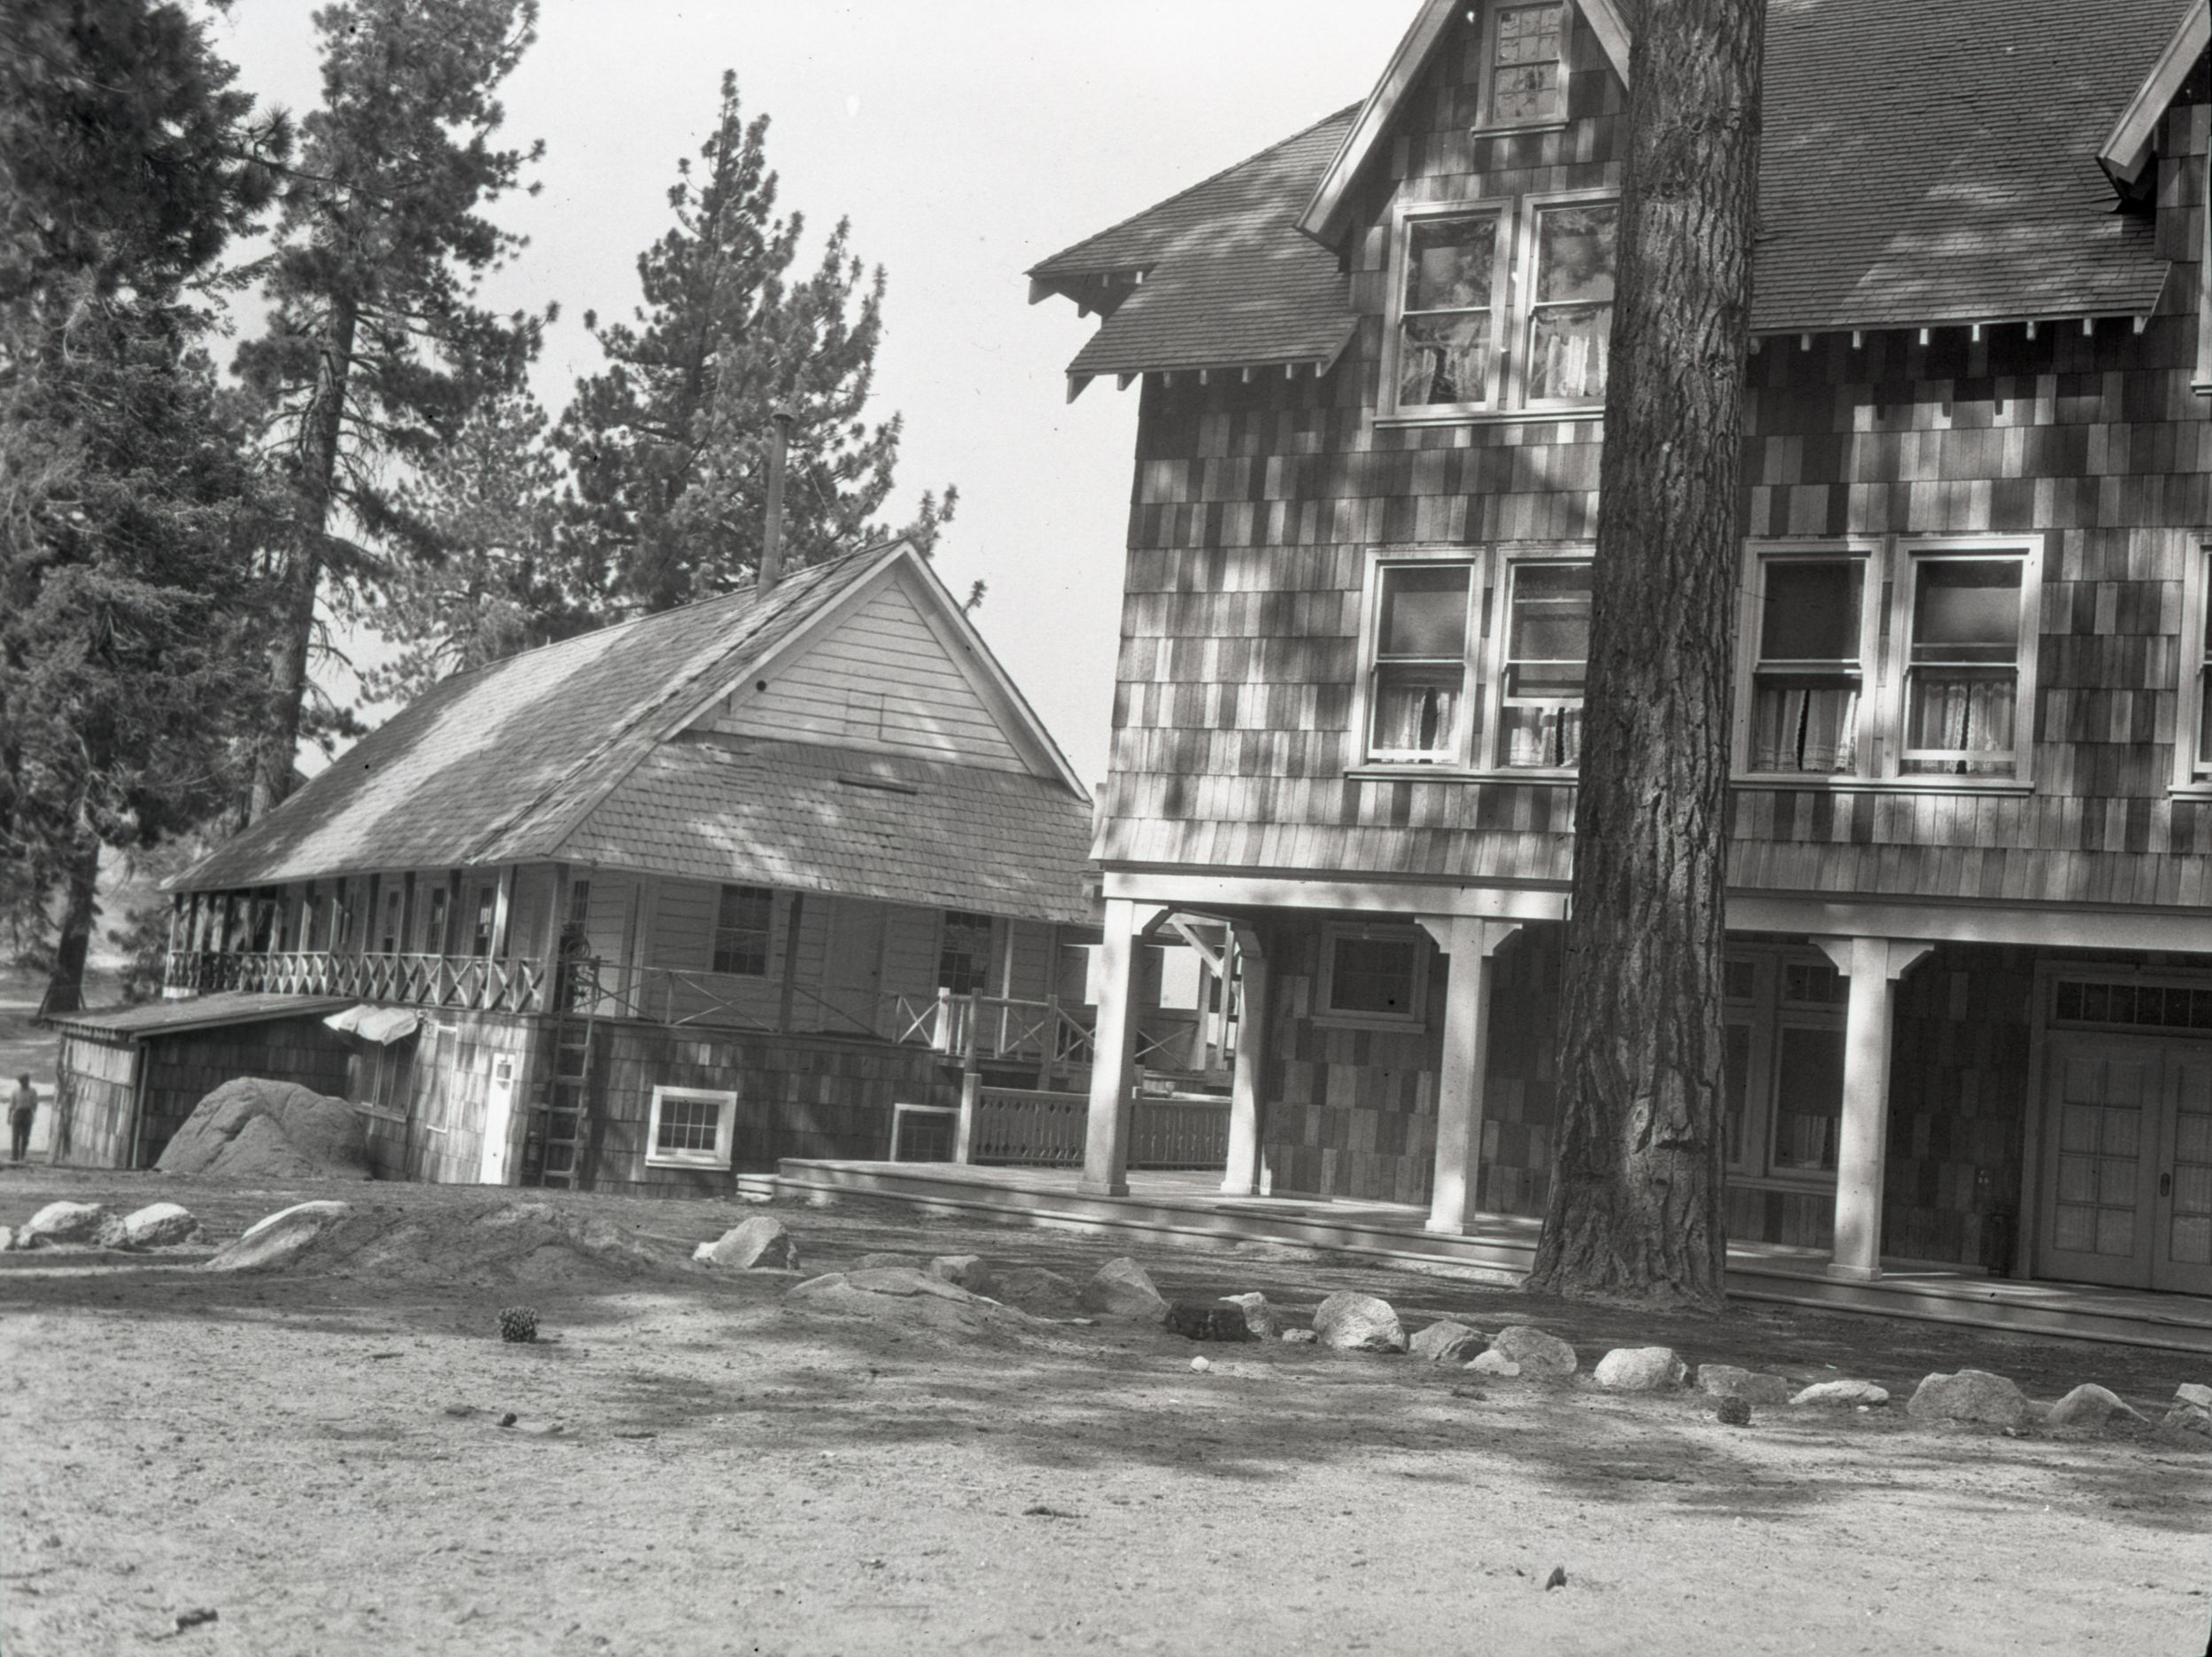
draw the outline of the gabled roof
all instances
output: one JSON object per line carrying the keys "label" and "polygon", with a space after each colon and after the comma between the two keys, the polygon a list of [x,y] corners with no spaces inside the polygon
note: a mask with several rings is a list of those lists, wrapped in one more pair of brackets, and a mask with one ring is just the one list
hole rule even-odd
{"label": "gabled roof", "polygon": [[567,842],[654,752],[723,696],[809,645],[887,580],[900,579],[963,643],[1039,776],[1034,779],[1087,827],[1089,801],[1072,770],[950,595],[911,546],[899,541],[795,571],[764,595],[750,587],[518,655],[439,683],[353,748],[271,814],[168,883],[181,891],[245,887],[373,870],[478,867],[540,860],[576,860]]}
{"label": "gabled roof", "polygon": [[1302,191],[1340,145],[1355,111],[1348,107],[1142,213],[1051,257],[1030,270],[1032,300],[1059,292],[1108,318],[1070,367],[1071,376],[1266,363],[1332,364],[1355,326],[1343,302],[1343,284],[1335,256],[1299,234],[1282,208],[1285,200]]}
{"label": "gabled roof", "polygon": [[2169,44],[2123,111],[2099,154],[2099,163],[2115,182],[2131,187],[2139,180],[2150,159],[2156,126],[2178,95],[2187,77],[2212,43],[2212,6],[2193,4],[2185,12]]}
{"label": "gabled roof", "polygon": [[[2148,315],[2167,274],[2143,216],[2119,213],[2100,165],[2117,116],[2174,79],[2201,0],[1771,0],[1753,328],[1770,334],[2048,317]],[[1354,321],[1347,281],[1336,250],[1298,235],[1298,223],[1346,199],[1416,74],[1395,58],[1370,99],[1036,267],[1032,289],[1081,294],[1075,278],[1144,263],[1145,283],[1111,315],[1069,369],[1076,376],[1287,361],[1283,341],[1331,341]],[[1400,52],[1433,53],[1455,8],[1428,0]]]}

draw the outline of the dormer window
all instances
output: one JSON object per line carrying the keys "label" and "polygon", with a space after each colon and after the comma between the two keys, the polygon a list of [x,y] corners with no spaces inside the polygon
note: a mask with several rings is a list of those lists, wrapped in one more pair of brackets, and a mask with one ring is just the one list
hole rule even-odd
{"label": "dormer window", "polygon": [[1487,69],[1483,89],[1483,117],[1485,126],[1524,125],[1563,121],[1566,114],[1568,6],[1556,1],[1548,4],[1503,4],[1491,7],[1484,55]]}

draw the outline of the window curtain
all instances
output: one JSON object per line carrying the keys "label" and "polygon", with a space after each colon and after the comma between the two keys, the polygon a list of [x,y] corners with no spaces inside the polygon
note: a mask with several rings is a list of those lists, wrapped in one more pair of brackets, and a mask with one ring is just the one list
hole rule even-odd
{"label": "window curtain", "polygon": [[1503,729],[1507,741],[1507,765],[1518,768],[1574,768],[1579,764],[1584,711],[1579,704],[1536,707],[1515,707],[1507,709]]}
{"label": "window curtain", "polygon": [[1431,682],[1396,682],[1385,676],[1378,680],[1372,746],[1378,752],[1448,752],[1454,745],[1459,696],[1451,688]]}
{"label": "window curtain", "polygon": [[1758,685],[1754,701],[1750,760],[1754,771],[1847,774],[1857,770],[1856,735],[1859,693],[1851,687],[1806,687],[1766,683]]}
{"label": "window curtain", "polygon": [[1971,773],[2006,773],[2011,771],[2017,685],[2012,677],[1941,678],[1916,673],[1907,742],[1907,750],[2003,755],[2001,759],[1984,761],[1974,759],[1920,761],[1912,768]]}

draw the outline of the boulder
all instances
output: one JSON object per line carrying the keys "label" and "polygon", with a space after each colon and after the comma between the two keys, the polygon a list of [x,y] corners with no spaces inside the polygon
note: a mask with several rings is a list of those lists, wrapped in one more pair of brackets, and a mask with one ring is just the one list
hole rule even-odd
{"label": "boulder", "polygon": [[1725,1365],[1707,1364],[1696,1367],[1696,1386],[1702,1394],[1717,1398],[1737,1397],[1754,1404],[1787,1404],[1792,1390],[1784,1377]]}
{"label": "boulder", "polygon": [[1453,1319],[1444,1319],[1431,1323],[1412,1336],[1409,1348],[1412,1354],[1435,1363],[1463,1363],[1483,1350],[1486,1339],[1478,1329]]}
{"label": "boulder", "polygon": [[783,1304],[788,1312],[881,1321],[941,1335],[962,1337],[1019,1335],[1044,1326],[1019,1311],[970,1292],[918,1268],[893,1266],[833,1272],[804,1280],[786,1293]]}
{"label": "boulder", "polygon": [[2212,1411],[2212,1387],[2195,1383],[2182,1383],[2177,1389],[2175,1398],[2177,1403],[2191,1404],[2197,1408]]}
{"label": "boulder", "polygon": [[983,1256],[967,1255],[933,1256],[926,1268],[929,1274],[979,1295],[996,1295],[995,1274]]}
{"label": "boulder", "polygon": [[1285,1343],[1296,1344],[1311,1344],[1316,1342],[1316,1334],[1312,1328],[1292,1328],[1283,1330],[1280,1338]]}
{"label": "boulder", "polygon": [[1992,1373],[1964,1368],[1954,1373],[1929,1373],[1919,1384],[1906,1407],[1908,1415],[1918,1420],[1969,1422],[2016,1429],[2030,1418],[2030,1404],[2014,1383]]}
{"label": "boulder", "polygon": [[156,1165],[159,1171],[172,1175],[277,1179],[370,1177],[364,1120],[351,1103],[291,1083],[250,1077],[227,1082],[206,1095],[168,1142]]}
{"label": "boulder", "polygon": [[1164,1326],[1171,1332],[1192,1340],[1243,1342],[1253,1338],[1241,1309],[1217,1301],[1209,1303],[1176,1302],[1170,1304]]}
{"label": "boulder", "polygon": [[263,1217],[228,1245],[218,1250],[206,1264],[206,1269],[215,1271],[257,1270],[284,1266],[331,1230],[347,1221],[353,1214],[352,1204],[327,1200],[301,1203]]}
{"label": "boulder", "polygon": [[1630,1349],[1615,1349],[1606,1353],[1594,1370],[1594,1380],[1605,1389],[1631,1392],[1670,1391],[1680,1386],[1688,1368],[1671,1349],[1658,1346]]}
{"label": "boulder", "polygon": [[1261,1340],[1276,1339],[1283,1333],[1281,1320],[1262,1293],[1253,1292],[1222,1297],[1222,1304],[1237,1308],[1253,1338]]}
{"label": "boulder", "polygon": [[1738,1427],[1750,1425],[1752,1416],[1750,1400],[1737,1394],[1719,1396],[1716,1402],[1716,1418],[1721,1424]]}
{"label": "boulder", "polygon": [[50,1244],[91,1244],[97,1241],[107,1211],[103,1205],[58,1200],[40,1209],[19,1231],[35,1247]]}
{"label": "boulder", "polygon": [[163,1202],[147,1205],[114,1222],[117,1246],[134,1249],[169,1247],[198,1241],[203,1233],[199,1222],[189,1210],[175,1202]]}
{"label": "boulder", "polygon": [[9,1226],[0,1226],[0,1254],[19,1248],[27,1248],[31,1246],[28,1241],[19,1243],[17,1240],[18,1234],[16,1229]]}
{"label": "boulder", "polygon": [[1518,1378],[1522,1373],[1520,1365],[1494,1349],[1485,1350],[1463,1366],[1467,1371],[1478,1374],[1502,1379]]}
{"label": "boulder", "polygon": [[1021,1267],[990,1273],[988,1288],[966,1283],[971,1293],[986,1294],[997,1300],[1036,1316],[1064,1317],[1075,1311],[1080,1296],[1079,1287],[1071,1279],[1044,1267]]}
{"label": "boulder", "polygon": [[1889,1401],[1890,1394],[1882,1387],[1860,1380],[1846,1379],[1817,1383],[1803,1389],[1789,1399],[1791,1404],[1820,1407],[1881,1406]]}
{"label": "boulder", "polygon": [[1490,1342],[1489,1350],[1516,1364],[1523,1375],[1532,1379],[1564,1381],[1574,1374],[1579,1362],[1573,1348],[1567,1342],[1532,1326],[1511,1326],[1501,1331]]}
{"label": "boulder", "polygon": [[697,1264],[730,1269],[799,1271],[799,1252],[794,1238],[780,1219],[762,1214],[745,1220],[712,1242],[700,1244],[692,1256]]}
{"label": "boulder", "polygon": [[1104,1264],[1080,1293],[1079,1303],[1083,1310],[1098,1316],[1130,1321],[1161,1323],[1167,1319],[1170,1307],[1143,1268],[1129,1257],[1122,1256]]}
{"label": "boulder", "polygon": [[2106,1388],[2093,1383],[2085,1383],[2072,1389],[2050,1408],[2047,1420],[2051,1427],[2102,1427],[2115,1420],[2133,1420],[2148,1426],[2147,1419]]}
{"label": "boulder", "polygon": [[1342,1290],[1325,1298],[1315,1312],[1313,1326],[1317,1342],[1338,1350],[1396,1353],[1407,1350],[1408,1341],[1393,1308],[1378,1297]]}
{"label": "boulder", "polygon": [[2171,1431],[2187,1432],[2212,1437],[2212,1412],[2201,1406],[2185,1402],[2176,1402],[2161,1421],[2162,1427]]}
{"label": "boulder", "polygon": [[894,1252],[871,1252],[856,1258],[848,1268],[849,1272],[889,1268],[923,1270],[922,1263],[917,1256]]}

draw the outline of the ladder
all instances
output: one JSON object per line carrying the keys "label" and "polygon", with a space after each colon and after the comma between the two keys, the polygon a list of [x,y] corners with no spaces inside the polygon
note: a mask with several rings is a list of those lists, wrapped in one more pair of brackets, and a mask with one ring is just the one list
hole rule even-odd
{"label": "ladder", "polygon": [[[552,1023],[551,1066],[546,1103],[536,1109],[524,1162],[524,1183],[543,1187],[578,1189],[588,1124],[588,1088],[595,1047],[596,975],[587,984],[563,985],[560,1008]],[[575,1004],[579,999],[585,1003],[579,1016]]]}

